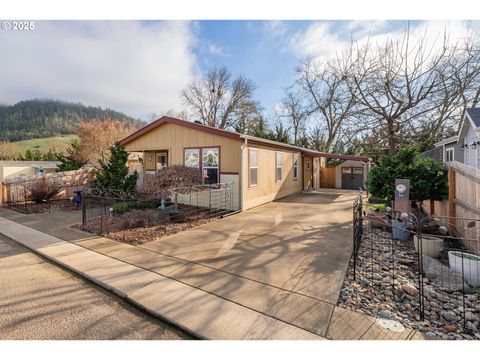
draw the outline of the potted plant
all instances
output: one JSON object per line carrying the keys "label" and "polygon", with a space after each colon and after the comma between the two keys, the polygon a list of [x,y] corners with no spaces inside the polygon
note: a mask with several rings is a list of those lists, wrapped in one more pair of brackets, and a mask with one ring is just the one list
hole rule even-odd
{"label": "potted plant", "polygon": [[439,237],[425,234],[422,234],[421,238],[421,242],[419,242],[419,236],[414,234],[414,246],[416,251],[419,252],[419,244],[421,247],[422,255],[427,255],[433,258],[437,258],[440,257],[441,250],[444,246],[443,239]]}
{"label": "potted plant", "polygon": [[473,254],[465,252],[459,251],[449,251],[448,254],[450,267],[454,272],[461,273],[463,268],[464,279],[470,286],[475,287],[480,287],[480,256]]}

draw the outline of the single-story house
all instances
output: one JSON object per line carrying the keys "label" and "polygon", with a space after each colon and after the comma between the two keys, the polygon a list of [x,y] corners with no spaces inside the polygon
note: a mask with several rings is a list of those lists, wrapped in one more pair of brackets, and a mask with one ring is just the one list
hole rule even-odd
{"label": "single-story house", "polygon": [[454,161],[458,162],[463,163],[464,159],[464,151],[458,143],[458,134],[436,143],[434,148],[423,153],[424,156],[427,156],[432,158],[447,165]]}
{"label": "single-story house", "polygon": [[[296,146],[211,127],[196,123],[165,116],[155,121],[120,141],[128,152],[143,152],[143,174],[153,174],[165,167],[174,164],[198,168],[203,174],[205,183],[233,183],[235,190],[236,208],[244,210],[299,192],[320,188],[320,169],[325,166],[326,158],[355,161],[355,165],[347,164],[349,169],[362,168],[362,179],[368,171],[370,162],[369,157],[323,153]],[[359,182],[351,181],[351,187],[358,189]],[[360,170],[352,171],[352,175],[360,175]]]}
{"label": "single-story house", "polygon": [[480,168],[480,108],[468,108],[465,113],[458,136],[458,140],[457,142],[463,154],[463,161],[465,164],[475,168]]}
{"label": "single-story house", "polygon": [[1,189],[0,200],[0,205],[2,205],[2,202],[5,197],[3,184],[7,179],[11,179],[28,176],[34,175],[41,171],[42,173],[46,174],[51,173],[55,173],[58,169],[58,163],[53,161],[14,161],[6,160],[4,161],[0,161],[0,185]]}

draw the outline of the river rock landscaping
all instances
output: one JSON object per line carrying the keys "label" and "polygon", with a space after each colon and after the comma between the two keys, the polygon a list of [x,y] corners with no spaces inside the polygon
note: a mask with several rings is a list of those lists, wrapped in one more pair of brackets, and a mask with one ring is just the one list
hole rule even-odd
{"label": "river rock landscaping", "polygon": [[417,330],[429,336],[446,340],[463,339],[475,340],[480,338],[480,296],[479,289],[472,288],[462,280],[461,274],[453,273],[444,261],[423,255],[423,264],[424,274],[423,279],[424,321],[421,316],[419,293],[419,260],[412,241],[392,240],[391,234],[380,229],[372,229],[364,234],[356,265],[356,280],[354,280],[352,262],[340,293],[339,306],[369,315],[398,321],[404,325]]}

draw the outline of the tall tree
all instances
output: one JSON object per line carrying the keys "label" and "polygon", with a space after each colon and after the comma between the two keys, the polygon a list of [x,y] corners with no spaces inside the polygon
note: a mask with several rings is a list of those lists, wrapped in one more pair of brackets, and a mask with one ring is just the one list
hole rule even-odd
{"label": "tall tree", "polygon": [[307,104],[305,103],[304,96],[295,86],[293,86],[285,90],[285,94],[281,102],[278,116],[286,121],[289,127],[293,137],[293,142],[296,146],[300,144],[300,140],[305,138],[306,125],[307,119],[311,111]]}
{"label": "tall tree", "polygon": [[[425,34],[415,41],[411,39],[410,31],[407,27],[402,40],[390,40],[372,51],[369,44],[364,47],[352,47],[346,58],[344,74],[348,81],[350,92],[355,97],[356,101],[369,115],[370,120],[369,128],[384,128],[389,155],[394,154],[401,143],[412,138],[412,131],[418,128],[419,122],[430,122],[433,130],[438,130],[448,117],[450,108],[448,102],[457,96],[451,94],[450,90],[456,74],[469,62],[468,57],[462,58],[464,49],[457,44],[449,45],[445,36],[440,47],[433,43],[429,42]],[[438,114],[439,108],[443,106],[447,108],[443,114]],[[453,71],[451,67],[452,63],[456,63],[460,67]],[[462,76],[461,83],[466,79]]]}
{"label": "tall tree", "polygon": [[300,66],[297,70],[298,79],[297,83],[303,91],[302,95],[308,102],[308,109],[300,113],[306,114],[310,115],[315,127],[322,130],[323,138],[321,151],[331,151],[335,143],[339,138],[342,133],[342,128],[351,124],[357,115],[356,103],[355,98],[349,90],[345,75],[339,65],[335,63],[321,62],[309,60]]}
{"label": "tall tree", "polygon": [[223,129],[234,125],[243,106],[247,103],[252,102],[252,95],[256,85],[253,82],[242,76],[232,80],[232,75],[226,67],[212,67],[202,78],[189,84],[181,94],[183,101],[189,108],[196,119],[207,125]]}
{"label": "tall tree", "polygon": [[135,131],[137,127],[125,122],[118,120],[113,120],[110,118],[106,117],[100,120],[92,120],[86,121],[81,124],[77,133],[80,143],[76,150],[77,156],[77,160],[85,161],[94,165],[98,165],[100,160],[106,161],[110,155],[110,147],[112,146],[118,141]]}

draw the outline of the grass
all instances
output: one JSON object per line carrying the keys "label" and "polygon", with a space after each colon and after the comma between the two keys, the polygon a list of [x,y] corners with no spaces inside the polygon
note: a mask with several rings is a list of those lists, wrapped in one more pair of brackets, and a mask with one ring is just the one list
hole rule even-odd
{"label": "grass", "polygon": [[38,150],[43,153],[54,147],[59,151],[65,150],[70,144],[72,140],[76,138],[76,135],[62,135],[60,136],[56,136],[44,138],[40,138],[20,141],[12,142],[13,150],[16,153],[25,153],[26,150]]}

